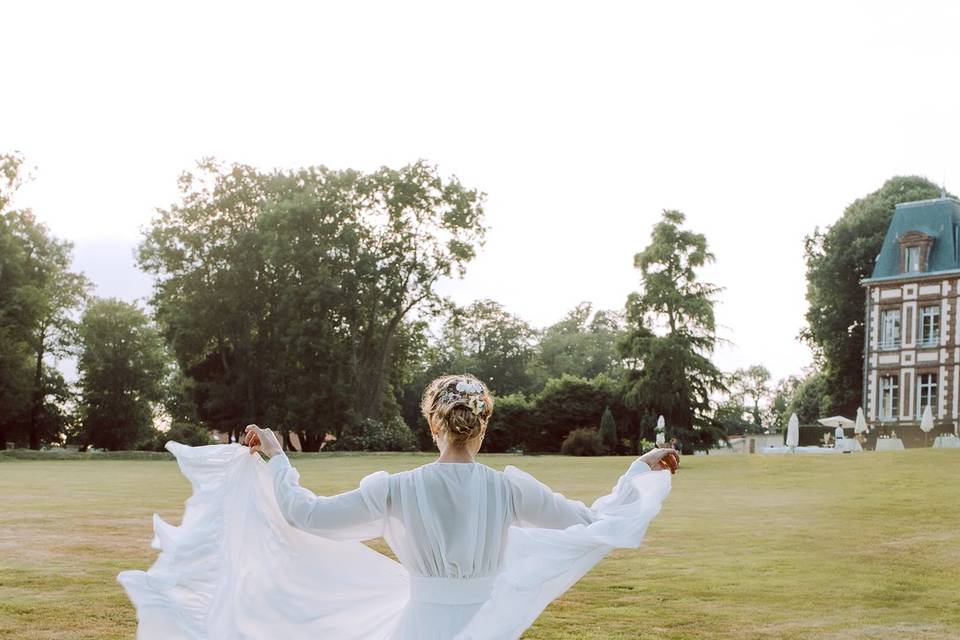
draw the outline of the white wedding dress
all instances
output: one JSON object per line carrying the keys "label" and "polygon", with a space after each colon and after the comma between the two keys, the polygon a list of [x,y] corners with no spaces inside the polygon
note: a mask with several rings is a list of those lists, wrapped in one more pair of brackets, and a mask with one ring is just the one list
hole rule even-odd
{"label": "white wedding dress", "polygon": [[[615,547],[638,547],[671,487],[670,472],[652,470],[638,458],[610,492],[589,507],[554,492],[528,474],[510,465],[502,473],[481,463],[431,463],[400,473],[375,472],[363,478],[358,488],[332,497],[318,497],[299,485],[299,476],[284,454],[265,462],[240,444],[192,447],[169,441],[167,446],[194,487],[180,526],[171,526],[155,515],[153,546],[162,552],[149,571],[123,571],[118,577],[138,612],[138,640],[362,640],[498,640],[518,638],[550,602],[565,591]],[[360,542],[382,536],[400,561],[394,561]]]}

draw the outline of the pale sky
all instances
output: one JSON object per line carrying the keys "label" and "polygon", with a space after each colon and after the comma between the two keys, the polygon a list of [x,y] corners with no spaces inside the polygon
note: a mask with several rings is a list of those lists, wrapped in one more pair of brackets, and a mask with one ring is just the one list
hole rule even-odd
{"label": "pale sky", "polygon": [[0,150],[21,150],[36,177],[16,202],[32,208],[57,236],[76,242],[76,265],[95,281],[99,294],[145,299],[151,281],[136,270],[131,252],[154,209],[174,201],[177,175],[205,155],[267,168],[323,164],[331,168],[397,166],[423,158],[487,193],[488,243],[463,280],[444,284],[443,291],[463,303],[488,296],[538,327],[550,324],[584,299],[602,308],[620,308],[639,280],[631,262],[665,207],[684,211],[690,228],[705,233],[718,261],[703,276],[724,288],[717,310],[722,336],[734,343],[715,354],[723,370],[762,362],[777,378],[800,371],[810,360],[809,350],[796,340],[806,310],[803,235],[838,218],[846,205],[898,174],[921,174],[960,190],[960,85],[960,4],[947,2],[473,2],[395,2],[228,2],[98,3],[4,2],[0,9],[6,63],[0,86]]}

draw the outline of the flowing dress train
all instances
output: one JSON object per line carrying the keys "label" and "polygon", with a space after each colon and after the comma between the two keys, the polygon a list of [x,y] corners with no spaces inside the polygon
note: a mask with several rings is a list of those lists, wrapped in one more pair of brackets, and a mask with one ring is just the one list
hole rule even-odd
{"label": "flowing dress train", "polygon": [[[613,548],[637,548],[671,488],[670,472],[650,470],[645,462],[635,459],[610,492],[588,506],[560,495],[513,465],[500,472],[480,463],[431,463],[400,473],[375,472],[363,478],[356,489],[333,496],[317,496],[299,485],[299,476],[284,454],[266,462],[239,444],[191,447],[170,441],[167,445],[194,488],[179,526],[172,526],[155,515],[153,547],[161,552],[149,571],[125,571],[117,576],[138,612],[138,640],[327,640],[501,640],[518,638],[552,600],[560,596]],[[397,562],[361,543],[382,536],[398,558]]]}

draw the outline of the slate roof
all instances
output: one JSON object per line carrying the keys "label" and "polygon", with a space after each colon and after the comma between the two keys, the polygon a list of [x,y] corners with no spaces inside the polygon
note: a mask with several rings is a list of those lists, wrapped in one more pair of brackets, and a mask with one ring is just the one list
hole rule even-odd
{"label": "slate roof", "polygon": [[919,231],[934,238],[925,270],[919,275],[930,275],[935,273],[960,271],[960,202],[950,198],[935,199],[897,204],[871,277],[862,281],[866,283],[877,280],[909,278],[909,274],[900,273],[900,252],[899,237],[911,231]]}

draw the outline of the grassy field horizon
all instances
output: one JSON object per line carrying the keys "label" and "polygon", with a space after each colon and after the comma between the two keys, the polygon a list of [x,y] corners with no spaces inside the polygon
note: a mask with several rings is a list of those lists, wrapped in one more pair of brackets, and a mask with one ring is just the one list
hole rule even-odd
{"label": "grassy field horizon", "polygon": [[[672,493],[639,550],[616,550],[545,612],[523,638],[545,640],[581,638],[734,639],[825,639],[891,638],[944,639],[960,637],[960,609],[956,606],[960,553],[960,450],[914,449],[900,452],[870,452],[840,456],[687,456],[674,480]],[[149,568],[158,553],[149,547],[153,512],[177,525],[191,488],[172,460],[24,460],[0,458],[0,639],[115,639],[135,637],[135,614],[115,576],[120,570]],[[497,469],[514,463],[567,496],[588,502],[609,491],[632,457],[581,458],[487,454],[478,460]],[[323,495],[350,489],[366,474],[379,469],[398,471],[434,460],[431,454],[310,455],[294,460],[304,485]]]}

